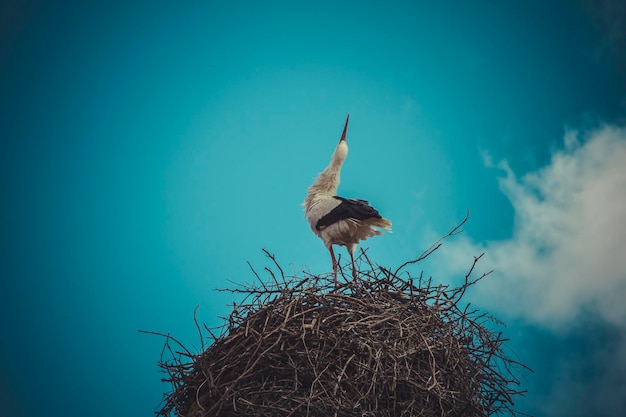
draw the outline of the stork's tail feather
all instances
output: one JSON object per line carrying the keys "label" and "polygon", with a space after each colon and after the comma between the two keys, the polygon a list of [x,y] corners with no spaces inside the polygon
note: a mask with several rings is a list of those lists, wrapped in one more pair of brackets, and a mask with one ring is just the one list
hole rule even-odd
{"label": "stork's tail feather", "polygon": [[373,218],[367,220],[367,223],[372,226],[383,229],[391,234],[392,230],[392,223],[388,220],[384,218]]}

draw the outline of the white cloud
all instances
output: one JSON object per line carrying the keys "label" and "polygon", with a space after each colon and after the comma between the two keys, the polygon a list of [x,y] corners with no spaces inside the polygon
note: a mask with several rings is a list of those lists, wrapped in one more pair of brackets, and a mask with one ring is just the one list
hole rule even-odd
{"label": "white cloud", "polygon": [[565,149],[555,152],[549,165],[541,169],[518,178],[505,161],[497,165],[505,174],[500,180],[500,187],[510,200],[515,212],[515,224],[512,237],[508,240],[477,243],[467,236],[449,240],[442,248],[440,255],[448,258],[446,264],[459,273],[466,269],[473,256],[486,251],[480,265],[484,268],[495,269],[495,273],[475,287],[473,296],[484,307],[508,316],[521,317],[533,322],[553,327],[570,322],[586,312],[593,311],[608,321],[621,327],[626,324],[626,129],[607,126],[581,137],[575,132],[570,132],[564,137]]}

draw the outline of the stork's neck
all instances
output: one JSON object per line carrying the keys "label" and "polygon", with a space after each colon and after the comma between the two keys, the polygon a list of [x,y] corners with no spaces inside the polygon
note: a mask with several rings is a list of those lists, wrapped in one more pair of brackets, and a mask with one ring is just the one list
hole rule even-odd
{"label": "stork's neck", "polygon": [[331,163],[318,176],[315,182],[309,187],[307,196],[304,202],[305,210],[308,211],[314,205],[315,201],[324,198],[333,196],[337,194],[337,189],[340,182],[340,173],[347,154],[347,145],[343,141],[336,149],[331,160]]}
{"label": "stork's neck", "polygon": [[331,196],[336,195],[337,189],[340,182],[340,172],[341,166],[338,167],[338,169],[331,169],[335,167],[329,166],[328,168],[319,174],[315,182],[309,187],[308,194],[316,196]]}
{"label": "stork's neck", "polygon": [[330,165],[326,170],[319,174],[315,182],[309,187],[307,196],[303,204],[305,211],[308,212],[316,203],[325,198],[334,196],[336,194],[340,179],[340,174],[339,170],[330,170]]}

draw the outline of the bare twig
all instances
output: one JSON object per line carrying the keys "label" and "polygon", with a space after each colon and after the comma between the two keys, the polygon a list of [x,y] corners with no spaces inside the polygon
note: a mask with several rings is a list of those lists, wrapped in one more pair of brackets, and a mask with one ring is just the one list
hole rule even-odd
{"label": "bare twig", "polygon": [[398,267],[394,273],[395,276],[403,269],[407,266],[413,264],[417,263],[425,259],[439,248],[442,244],[443,240],[450,237],[458,234],[462,232],[462,226],[469,220],[470,214],[468,208],[465,218],[457,225],[446,234],[442,236],[438,239],[427,249],[423,252],[415,259],[406,262],[402,264]]}

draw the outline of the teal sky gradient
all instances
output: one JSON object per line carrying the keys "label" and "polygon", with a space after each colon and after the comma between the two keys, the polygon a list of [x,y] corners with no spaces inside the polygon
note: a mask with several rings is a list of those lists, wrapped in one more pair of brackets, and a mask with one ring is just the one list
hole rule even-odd
{"label": "teal sky gradient", "polygon": [[[517,173],[534,171],[548,163],[553,150],[561,148],[566,128],[584,129],[603,123],[623,123],[626,112],[626,61],[620,52],[625,37],[613,37],[607,14],[585,2],[557,1],[315,2],[78,2],[53,5],[33,1],[8,4],[0,20],[0,167],[2,193],[0,313],[4,336],[0,348],[0,400],[9,416],[66,415],[151,415],[168,386],[160,382],[156,364],[163,341],[136,332],[141,329],[169,332],[191,345],[198,344],[191,312],[199,304],[200,319],[214,326],[228,311],[232,297],[213,290],[253,278],[245,261],[261,268],[266,264],[260,248],[271,250],[287,270],[327,273],[331,265],[322,242],[310,232],[300,205],[314,176],[327,165],[349,111],[351,115],[348,142],[351,150],[341,175],[340,195],[367,199],[394,223],[394,233],[367,242],[373,261],[390,266],[409,260],[462,219],[468,207],[473,216],[465,231],[479,242],[510,237],[514,220],[513,207],[498,187],[499,170],[485,166],[482,154],[506,160]],[[567,340],[525,324],[513,323],[510,332],[521,335],[517,344],[536,371],[527,381],[529,393],[522,403],[526,410],[537,413],[555,381],[545,377],[559,351],[545,353],[546,346],[565,346]],[[570,355],[582,355],[590,345],[578,342]],[[523,344],[533,339],[546,341],[541,348]]]}

